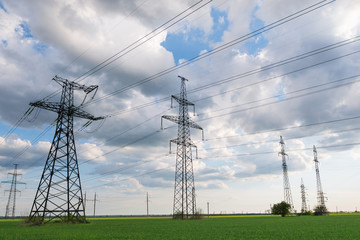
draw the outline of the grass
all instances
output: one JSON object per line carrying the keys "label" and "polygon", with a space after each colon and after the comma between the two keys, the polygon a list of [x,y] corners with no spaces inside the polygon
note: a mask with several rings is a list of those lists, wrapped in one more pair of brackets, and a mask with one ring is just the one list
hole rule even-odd
{"label": "grass", "polygon": [[51,223],[41,226],[30,226],[25,224],[20,220],[0,220],[0,239],[80,239],[343,239],[360,239],[360,214],[352,215],[309,216],[293,217],[287,217],[283,218],[275,216],[241,217],[216,217],[207,219],[190,221],[172,220],[168,218],[121,218],[89,219],[90,223],[86,224],[55,224]]}

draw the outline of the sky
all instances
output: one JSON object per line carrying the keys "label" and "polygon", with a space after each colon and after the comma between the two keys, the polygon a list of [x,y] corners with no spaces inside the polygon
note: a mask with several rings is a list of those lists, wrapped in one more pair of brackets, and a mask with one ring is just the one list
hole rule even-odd
{"label": "sky", "polygon": [[[36,109],[21,121],[31,102],[40,100],[60,90],[60,85],[51,79],[56,75],[86,85],[98,85],[98,91],[93,99],[88,95],[83,109],[95,116],[108,116],[104,121],[93,122],[84,129],[87,120],[75,118],[74,131],[83,192],[91,199],[97,194],[96,215],[131,215],[146,214],[146,194],[149,193],[149,214],[172,214],[176,146],[169,155],[169,140],[177,137],[177,125],[165,120],[161,131],[161,115],[178,115],[176,103],[171,107],[170,96],[180,93],[180,76],[187,78],[188,100],[196,104],[196,114],[189,114],[204,130],[204,142],[198,129],[191,129],[191,138],[198,148],[198,158],[193,158],[197,208],[206,211],[208,201],[211,213],[264,213],[273,204],[284,200],[279,138],[283,136],[294,208],[301,211],[301,178],[306,188],[307,205],[312,209],[317,205],[315,165],[312,147],[317,146],[322,186],[327,200],[326,205],[330,211],[355,211],[360,206],[359,167],[360,147],[359,64],[360,2],[353,0],[323,1],[321,7],[316,0],[293,1],[279,0],[215,0],[211,1],[119,0],[106,1],[52,0],[48,1],[32,0],[0,0],[0,181],[10,181],[15,162],[19,165],[19,180],[27,184],[18,186],[21,191],[17,198],[16,215],[28,215],[33,201],[55,130],[52,125],[56,118],[56,112]],[[10,185],[2,182],[0,189],[0,216],[4,216]],[[80,105],[85,95],[76,90],[75,104]],[[87,215],[93,212],[93,204],[89,201],[86,209]],[[58,94],[47,101],[60,101]],[[313,10],[299,13],[303,9]]]}

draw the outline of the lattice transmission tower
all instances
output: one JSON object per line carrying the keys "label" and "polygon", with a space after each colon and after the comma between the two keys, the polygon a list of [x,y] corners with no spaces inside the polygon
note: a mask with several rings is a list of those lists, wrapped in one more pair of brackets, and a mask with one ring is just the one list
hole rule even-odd
{"label": "lattice transmission tower", "polygon": [[317,201],[319,206],[327,207],[325,205],[325,199],[320,178],[319,166],[319,162],[317,156],[317,151],[315,145],[313,147],[314,158],[315,166],[316,175],[317,185]]}
{"label": "lattice transmission tower", "polygon": [[283,140],[282,136],[280,136],[280,140],[281,150],[279,153],[282,157],[282,161],[283,177],[284,198],[284,201],[291,205],[292,210],[294,208],[293,205],[291,190],[288,175],[286,160],[286,156],[288,156],[285,152],[285,144]]}
{"label": "lattice transmission tower", "polygon": [[304,187],[303,179],[301,179],[301,196],[302,202],[301,213],[304,213],[308,211],[307,207],[306,196],[305,185]]}
{"label": "lattice transmission tower", "polygon": [[103,117],[96,117],[82,110],[81,106],[74,106],[74,90],[79,90],[85,92],[85,97],[82,103],[83,104],[87,95],[95,90],[94,96],[98,87],[95,84],[88,87],[56,76],[52,79],[62,86],[62,90],[60,102],[49,102],[42,100],[29,103],[32,106],[55,112],[58,114],[55,133],[34,200],[28,220],[39,223],[45,223],[57,218],[66,221],[86,222],[85,215],[85,210],[82,191],[73,130],[73,125],[74,117],[84,118],[93,121],[103,119]]}
{"label": "lattice transmission tower", "polygon": [[12,181],[2,181],[2,183],[11,183],[11,185],[10,190],[5,190],[10,192],[9,193],[8,202],[6,206],[5,218],[13,218],[15,217],[16,205],[16,195],[18,192],[22,192],[17,189],[17,184],[26,184],[23,182],[21,182],[17,180],[17,176],[22,175],[22,174],[17,173],[17,168],[18,164],[14,164],[14,172],[12,173],[7,173],[11,175],[12,175]]}
{"label": "lattice transmission tower", "polygon": [[163,118],[178,124],[178,136],[176,139],[170,140],[170,154],[171,152],[171,143],[175,143],[177,146],[176,156],[175,179],[174,193],[173,214],[181,217],[181,219],[188,218],[194,215],[196,210],[196,202],[193,166],[192,148],[197,148],[191,140],[190,135],[190,128],[198,129],[203,131],[203,128],[189,118],[188,106],[193,106],[195,112],[195,105],[187,100],[186,86],[184,82],[189,81],[183,77],[179,76],[181,80],[181,88],[179,96],[171,95],[171,100],[175,99],[179,105],[179,116],[170,116],[166,115],[162,116],[161,121]]}

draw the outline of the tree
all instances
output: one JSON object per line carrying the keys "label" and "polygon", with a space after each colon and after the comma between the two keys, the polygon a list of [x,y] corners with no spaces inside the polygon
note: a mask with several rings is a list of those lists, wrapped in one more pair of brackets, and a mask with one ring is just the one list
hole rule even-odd
{"label": "tree", "polygon": [[319,205],[315,207],[314,210],[314,215],[316,216],[320,215],[324,215],[328,214],[328,211],[325,205]]}
{"label": "tree", "polygon": [[284,201],[281,202],[277,204],[274,204],[271,209],[271,213],[275,215],[281,215],[282,217],[286,217],[284,216],[290,214],[291,205]]}

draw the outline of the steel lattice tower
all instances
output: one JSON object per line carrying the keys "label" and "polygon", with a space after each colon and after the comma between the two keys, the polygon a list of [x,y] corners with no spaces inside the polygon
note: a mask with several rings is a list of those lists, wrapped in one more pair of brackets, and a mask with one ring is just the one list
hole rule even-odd
{"label": "steel lattice tower", "polygon": [[305,187],[303,181],[303,179],[301,179],[301,194],[302,204],[301,213],[307,212],[308,211],[307,207],[306,196]]}
{"label": "steel lattice tower", "polygon": [[12,181],[2,181],[2,183],[11,183],[11,186],[9,192],[8,202],[6,206],[5,218],[10,218],[10,217],[14,218],[15,217],[16,203],[16,193],[21,191],[17,190],[17,184],[26,184],[23,182],[17,181],[17,176],[22,175],[17,173],[17,168],[18,164],[14,164],[14,172],[12,173],[7,173],[11,175],[12,175]]}
{"label": "steel lattice tower", "polygon": [[179,76],[181,80],[181,88],[179,96],[171,95],[171,100],[175,99],[179,105],[179,116],[170,116],[166,115],[162,116],[161,120],[164,118],[178,124],[178,136],[176,139],[170,140],[170,153],[171,151],[171,143],[175,143],[177,146],[176,159],[175,178],[174,195],[173,214],[180,215],[182,219],[187,218],[195,214],[196,208],[195,189],[193,168],[192,147],[197,149],[191,140],[190,135],[190,128],[195,128],[203,131],[202,127],[190,119],[188,111],[188,106],[193,106],[195,110],[194,104],[187,100],[186,86],[185,83],[188,80],[183,77]]}
{"label": "steel lattice tower", "polygon": [[278,153],[282,156],[282,160],[283,178],[284,198],[284,201],[291,205],[292,210],[293,208],[293,204],[291,191],[290,184],[288,176],[286,160],[287,153],[286,155],[285,150],[285,144],[283,140],[282,136],[280,136],[280,142],[279,142],[281,146],[281,152]]}
{"label": "steel lattice tower", "polygon": [[62,92],[60,102],[47,102],[43,100],[30,103],[30,105],[36,107],[52,111],[58,114],[55,133],[39,184],[32,207],[29,218],[30,221],[41,223],[47,222],[57,218],[69,221],[85,222],[85,211],[81,186],[73,129],[73,121],[74,117],[78,117],[94,121],[104,118],[100,117],[96,117],[82,110],[78,107],[74,106],[74,90],[80,90],[86,93],[85,99],[87,95],[94,90],[97,90],[98,86],[94,85],[88,87],[56,76],[52,79],[62,86]]}
{"label": "steel lattice tower", "polygon": [[318,205],[326,207],[325,206],[325,201],[324,194],[322,188],[321,180],[320,179],[319,166],[319,162],[317,156],[317,151],[315,145],[313,147],[314,156],[315,168],[316,173],[317,187],[317,197]]}

